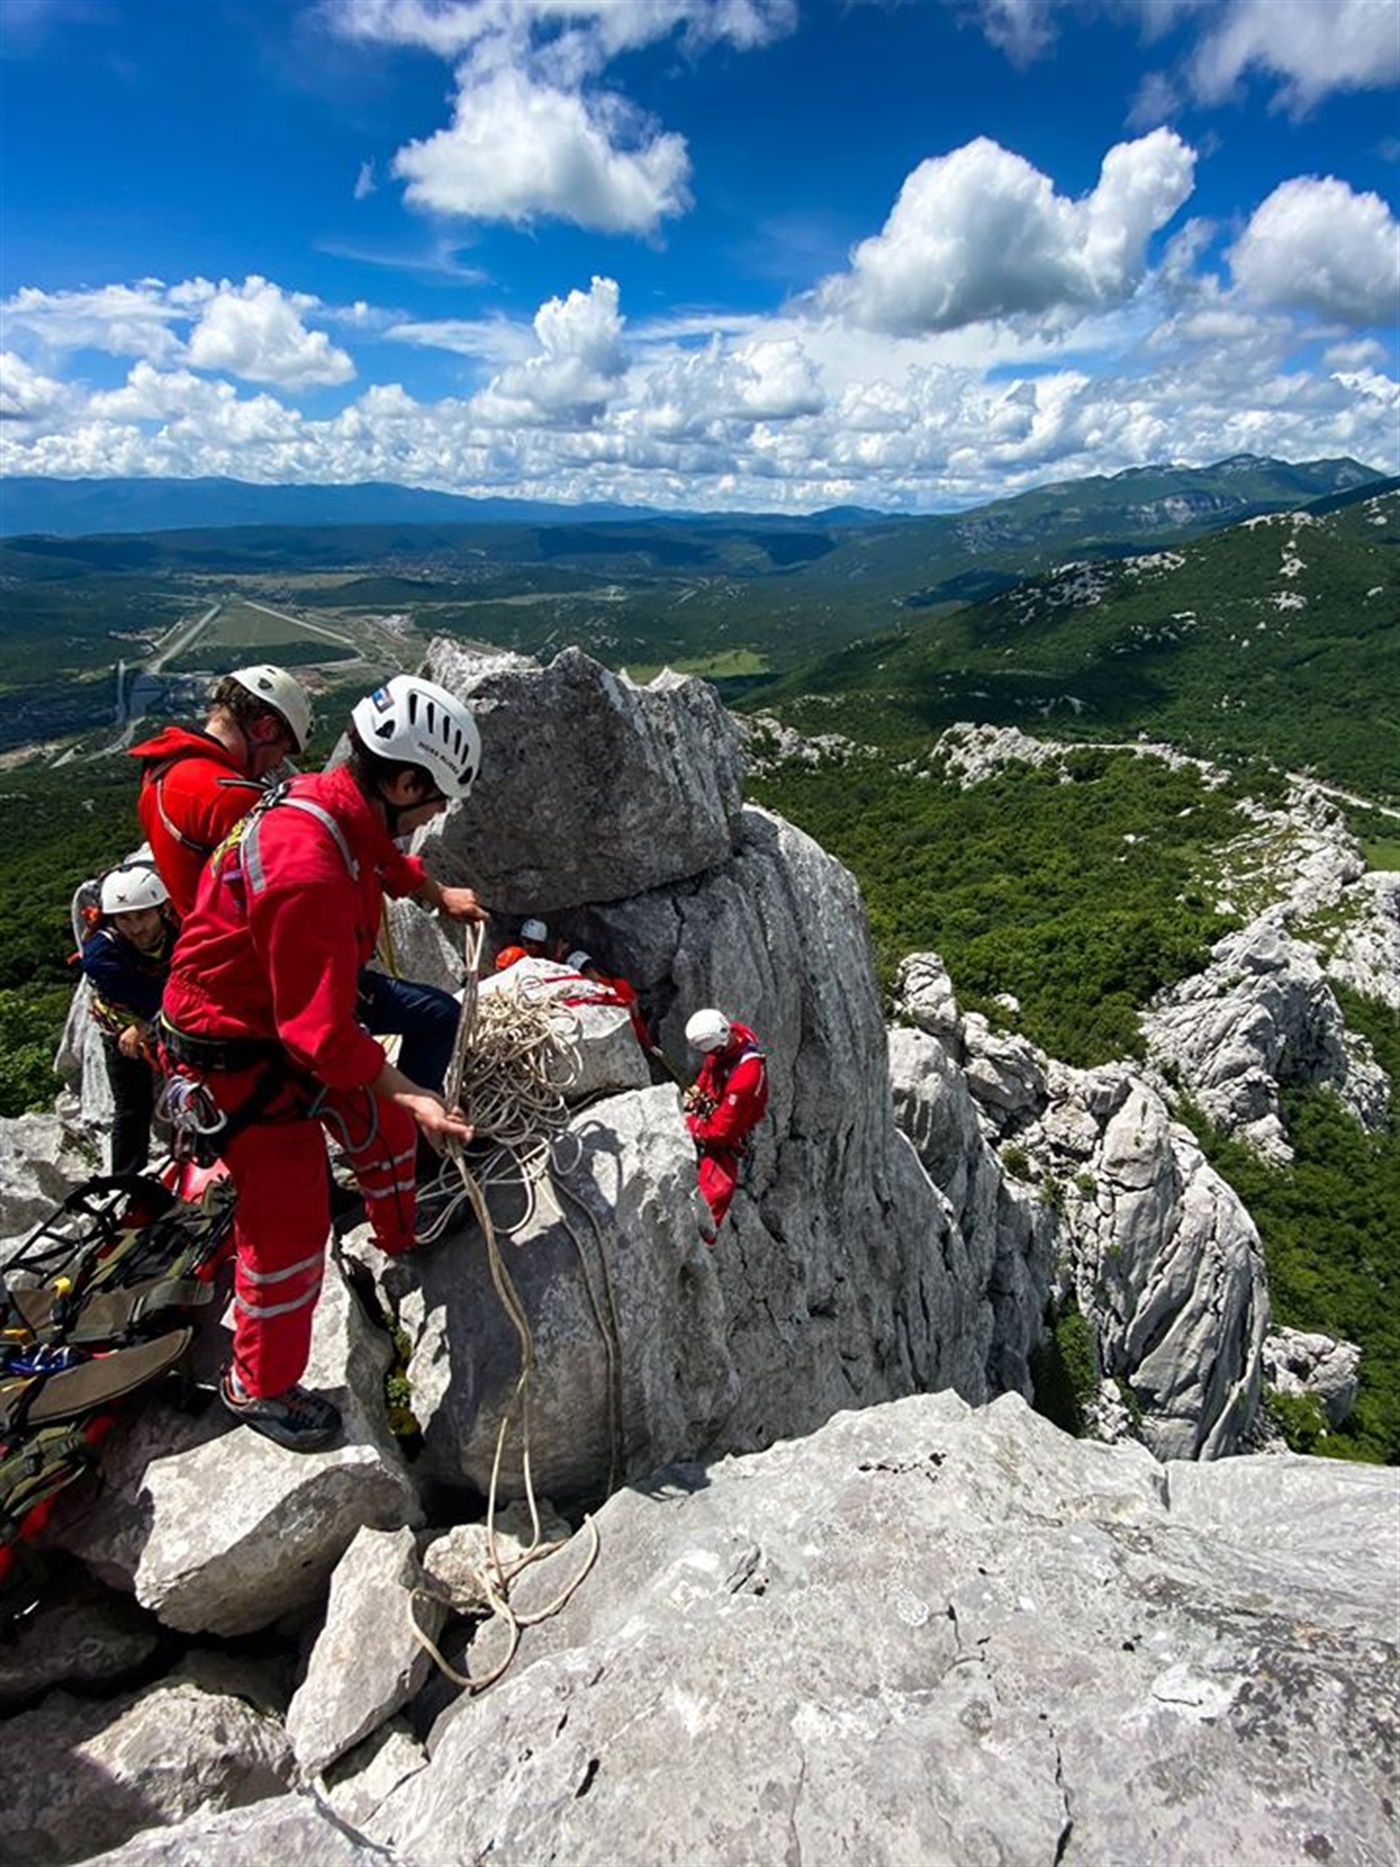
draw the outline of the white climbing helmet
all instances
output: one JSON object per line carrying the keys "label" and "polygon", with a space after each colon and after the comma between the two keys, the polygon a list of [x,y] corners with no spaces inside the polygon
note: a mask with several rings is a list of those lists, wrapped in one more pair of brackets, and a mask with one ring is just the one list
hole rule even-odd
{"label": "white climbing helmet", "polygon": [[442,687],[416,676],[397,675],[355,705],[350,718],[366,751],[393,761],[425,769],[445,796],[453,800],[467,797],[481,765],[481,738],[470,708]]}
{"label": "white climbing helmet", "polygon": [[592,957],[586,950],[578,949],[569,954],[565,963],[571,970],[582,973],[586,969],[595,965]]}
{"label": "white climbing helmet", "polygon": [[520,930],[520,938],[525,941],[542,942],[548,938],[548,928],[545,922],[537,918],[528,918],[522,922]]}
{"label": "white climbing helmet", "polygon": [[145,864],[139,863],[114,868],[103,878],[100,894],[100,911],[106,915],[135,912],[160,907],[168,900],[168,891],[156,871]]}
{"label": "white climbing helmet", "polygon": [[304,752],[312,731],[312,708],[306,691],[296,679],[284,669],[270,664],[257,664],[234,670],[230,677],[252,695],[263,702],[280,716],[294,742],[294,750],[299,754]]}
{"label": "white climbing helmet", "polygon": [[708,1053],[721,1049],[728,1044],[731,1034],[731,1023],[718,1009],[704,1008],[694,1013],[688,1021],[685,1032],[687,1043],[701,1052]]}

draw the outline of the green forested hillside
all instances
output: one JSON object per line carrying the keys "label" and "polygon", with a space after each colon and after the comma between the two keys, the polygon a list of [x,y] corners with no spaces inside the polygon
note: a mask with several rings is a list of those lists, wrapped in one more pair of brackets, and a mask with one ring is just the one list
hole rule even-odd
{"label": "green forested hillside", "polygon": [[[782,676],[824,654],[910,621],[946,615],[1077,554],[1107,559],[1193,537],[1243,514],[1265,512],[1365,483],[1369,470],[1347,459],[1290,464],[1241,456],[1207,468],[1155,467],[1043,488],[959,514],[914,517],[838,512],[802,517],[736,515],[515,523],[492,520],[237,526],[83,537],[13,536],[0,540],[0,584],[6,593],[6,631],[0,647],[0,722],[17,693],[46,688],[45,706],[55,704],[58,683],[140,657],[166,628],[196,617],[204,605],[238,592],[327,622],[403,612],[420,645],[439,632],[539,655],[576,641],[609,665],[646,673],[668,662],[714,676],[734,698],[762,674]],[[27,737],[35,709],[26,702],[14,744]],[[64,717],[61,732],[88,723]]]}
{"label": "green forested hillside", "polygon": [[1203,859],[1242,830],[1237,789],[1207,790],[1194,769],[1177,770],[1132,752],[1071,752],[1062,768],[1013,765],[969,790],[935,777],[911,777],[877,756],[814,769],[794,765],[750,784],[758,799],[793,819],[853,870],[864,891],[882,979],[888,985],[896,962],[910,950],[931,949],[942,954],[963,1004],[1000,1016],[992,997],[1008,992],[1022,1003],[1018,1028],[1051,1054],[1083,1066],[1142,1051],[1135,1012],[1155,990],[1204,966],[1210,944],[1236,923],[1216,912],[1197,878]]}
{"label": "green forested hillside", "polygon": [[893,748],[925,742],[960,718],[1011,724],[1068,738],[1145,735],[1228,762],[1260,756],[1381,798],[1400,795],[1400,495],[1394,492],[1322,513],[1261,518],[1165,552],[1111,563],[1078,564],[946,617],[867,641],[754,696],[796,725]]}

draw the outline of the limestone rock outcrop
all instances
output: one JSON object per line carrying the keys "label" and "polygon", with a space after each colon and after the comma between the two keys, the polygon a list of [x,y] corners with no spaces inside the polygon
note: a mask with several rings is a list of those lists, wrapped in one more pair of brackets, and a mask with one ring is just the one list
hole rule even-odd
{"label": "limestone rock outcrop", "polygon": [[1351,1415],[1357,1396],[1361,1355],[1357,1345],[1324,1334],[1285,1328],[1268,1335],[1263,1346],[1264,1379],[1278,1393],[1315,1396],[1330,1427],[1338,1427]]}
{"label": "limestone rock outcrop", "polygon": [[0,1857],[42,1866],[85,1859],[124,1841],[134,1832],[256,1802],[283,1793],[290,1783],[294,1763],[282,1725],[233,1695],[206,1691],[193,1681],[175,1679],[104,1704],[54,1692],[38,1707],[8,1720],[5,1732],[6,1795],[0,1801]]}
{"label": "limestone rock outcrop", "polygon": [[1267,1158],[1282,1165],[1293,1157],[1280,1111],[1280,1090],[1291,1086],[1332,1088],[1356,1119],[1373,1128],[1383,1125],[1389,1109],[1390,1083],[1362,1040],[1350,1034],[1314,950],[1285,933],[1280,913],[1272,911],[1248,927],[1217,942],[1208,968],[1164,993],[1142,1022],[1150,1060],[1171,1081],[1181,1084],[1218,1125],[1247,1139]]}
{"label": "limestone rock outcrop", "polygon": [[129,1591],[169,1628],[234,1636],[264,1627],[314,1602],[361,1525],[390,1529],[422,1521],[417,1489],[388,1430],[382,1394],[391,1349],[383,1331],[370,1325],[351,1291],[332,1268],[317,1311],[308,1381],[332,1393],[346,1416],[344,1443],[322,1453],[289,1453],[236,1424],[208,1395],[202,1412],[191,1414],[157,1400],[134,1412],[103,1457],[103,1488],[94,1501],[83,1492],[63,1501],[47,1538],[74,1555],[110,1585]]}
{"label": "limestone rock outcrop", "polygon": [[[1161,1457],[1212,1457],[1234,1450],[1253,1424],[1260,1394],[1262,1345],[1270,1310],[1258,1233],[1240,1201],[1207,1163],[1189,1131],[1174,1122],[1158,1091],[1126,1065],[1081,1072],[1043,1058],[1021,1037],[992,1031],[980,1016],[961,1017],[938,956],[921,953],[902,962],[899,1007],[910,1027],[890,1033],[897,1116],[931,1175],[952,1201],[964,1239],[989,1237],[999,1249],[1016,1236],[1037,1236],[1043,1261],[1053,1254],[1056,1272],[1024,1283],[1001,1313],[1000,1337],[1010,1339],[1012,1317],[1023,1316],[1035,1291],[1072,1301],[1093,1329],[1101,1374],[1127,1392],[1123,1421]],[[995,1272],[998,1293],[1015,1287],[1016,1269],[1035,1260],[1022,1251]]]}
{"label": "limestone rock outcrop", "polygon": [[729,857],[741,801],[739,731],[711,686],[692,679],[665,674],[643,689],[603,668],[577,649],[566,649],[544,669],[518,657],[475,657],[448,639],[433,641],[424,672],[471,703],[483,737],[483,771],[471,795],[430,843],[435,871],[467,878],[494,910],[537,914],[626,897],[700,873]]}
{"label": "limestone rock outcrop", "polygon": [[[285,1726],[302,1773],[312,1778],[386,1723],[424,1685],[432,1665],[428,1651],[414,1636],[407,1617],[410,1597],[423,1579],[412,1532],[406,1527],[392,1533],[365,1528],[357,1533],[332,1576],[325,1622],[310,1654],[305,1675],[288,1708]],[[445,1610],[428,1599],[418,1613],[416,1623],[431,1641],[440,1632]]]}
{"label": "limestone rock outcrop", "polygon": [[[510,1688],[456,1704],[432,1730],[428,1763],[385,1800],[363,1831],[425,1867],[454,1867],[484,1858],[575,1861],[836,1858],[855,1835],[869,1861],[1325,1859],[1354,1866],[1384,1856],[1392,1840],[1391,1764],[1379,1735],[1392,1715],[1395,1473],[1291,1458],[1161,1467],[1142,1449],[1070,1441],[1011,1395],[975,1412],[947,1392],[839,1416],[814,1436],[707,1468],[676,1467],[614,1497],[598,1516],[604,1558],[559,1617],[527,1632]],[[568,1550],[534,1573],[541,1600],[556,1587]]]}
{"label": "limestone rock outcrop", "polygon": [[[974,1400],[992,1392],[994,1313],[984,1277],[966,1286],[948,1270],[946,1205],[899,1136],[892,1117],[884,1037],[860,901],[850,876],[803,834],[761,810],[745,808],[729,860],[681,884],[593,909],[600,951],[633,980],[671,982],[658,1036],[670,1057],[684,1059],[683,1021],[697,1004],[721,1004],[752,1025],[765,1041],[772,1096],[747,1179],[713,1255],[700,1246],[693,1154],[675,1088],[662,1086],[592,1102],[562,1146],[564,1216],[546,1199],[509,1248],[508,1266],[524,1297],[539,1349],[532,1399],[532,1459],[540,1488],[564,1500],[605,1488],[614,1453],[608,1443],[609,1383],[617,1383],[621,1470],[630,1475],[677,1456],[753,1447],[813,1426],[843,1405],[949,1383]],[[429,1468],[440,1481],[485,1485],[499,1419],[512,1394],[521,1349],[490,1294],[481,1241],[467,1236],[395,1275],[400,1314],[415,1343],[409,1370]],[[579,1254],[610,1287],[622,1357],[614,1373]],[[1040,1311],[1035,1303],[1016,1329],[1018,1366]],[[602,1265],[589,1211],[603,1219]],[[963,1325],[980,1304],[987,1309],[975,1328]]]}

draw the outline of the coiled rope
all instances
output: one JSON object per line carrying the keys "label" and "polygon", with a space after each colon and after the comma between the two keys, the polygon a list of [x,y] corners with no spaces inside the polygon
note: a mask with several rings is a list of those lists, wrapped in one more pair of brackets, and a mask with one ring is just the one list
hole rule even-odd
{"label": "coiled rope", "polygon": [[[605,1344],[609,1371],[610,1435],[613,1451],[609,1490],[615,1481],[621,1430],[620,1346],[616,1310],[596,1217],[575,1192],[570,1197],[592,1217],[603,1271],[605,1304],[599,1301],[580,1240],[551,1181],[556,1149],[571,1115],[564,1095],[580,1076],[577,1016],[548,995],[548,983],[524,978],[484,996],[477,992],[483,929],[471,926],[466,937],[466,977],[455,1045],[443,1088],[447,1105],[467,1110],[479,1142],[492,1144],[486,1158],[468,1157],[461,1142],[448,1140],[449,1164],[430,1192],[444,1194],[454,1173],[461,1187],[419,1237],[423,1243],[442,1233],[468,1202],[483,1235],[494,1288],[520,1342],[520,1372],[498,1429],[488,1492],[486,1564],[472,1578],[493,1615],[508,1628],[505,1656],[486,1673],[473,1676],[454,1669],[418,1622],[416,1603],[420,1595],[454,1612],[461,1611],[453,1598],[421,1585],[408,1594],[407,1613],[412,1632],[448,1679],[476,1694],[502,1678],[515,1657],[523,1628],[547,1620],[564,1606],[596,1562],[601,1540],[592,1516],[584,1515],[591,1543],[581,1568],[549,1603],[526,1614],[512,1604],[511,1585],[528,1566],[564,1546],[543,1537],[531,1470],[530,1381],[534,1366],[534,1345],[527,1314],[501,1253],[498,1233],[518,1231],[534,1217],[541,1186],[551,1186],[556,1208],[578,1251],[588,1297]],[[531,1524],[530,1546],[509,1562],[502,1560],[496,1537],[497,1498],[504,1453],[517,1414],[520,1422],[522,1482]],[[523,1210],[508,1227],[494,1220],[487,1192],[511,1183],[523,1190]]]}

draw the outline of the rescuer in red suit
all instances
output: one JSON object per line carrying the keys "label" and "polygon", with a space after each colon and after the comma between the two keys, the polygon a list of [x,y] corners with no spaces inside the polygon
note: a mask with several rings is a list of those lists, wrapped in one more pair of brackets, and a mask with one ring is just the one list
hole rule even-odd
{"label": "rescuer in red suit", "polygon": [[399,675],[352,710],[349,761],[327,773],[298,777],[245,819],[210,861],[174,952],[162,1017],[165,1060],[177,1076],[171,1111],[226,1160],[237,1191],[234,1344],[220,1393],[231,1413],[282,1445],[308,1451],[331,1442],[340,1428],[339,1412],[329,1400],[297,1385],[306,1366],[330,1220],[324,1125],[341,1144],[356,1174],[377,1244],[391,1255],[413,1249],[416,1205],[415,1144],[419,1131],[433,1144],[473,1135],[463,1115],[389,1063],[381,1046],[356,1019],[357,974],[372,950],[385,895],[418,894],[455,920],[485,917],[471,889],[442,887],[394,843],[468,793],[480,764],[480,738],[470,710],[442,687]]}
{"label": "rescuer in red suit", "polygon": [[312,709],[306,692],[286,670],[266,664],[239,669],[218,682],[211,701],[209,715],[201,731],[170,725],[129,752],[143,762],[138,814],[175,913],[182,919],[193,906],[200,877],[211,853],[265,793],[264,779],[290,757],[303,752],[311,734]]}
{"label": "rescuer in red suit", "polygon": [[752,1030],[711,1007],[695,1012],[686,1026],[687,1043],[705,1055],[699,1076],[685,1097],[688,1127],[697,1147],[699,1188],[711,1212],[714,1230],[705,1240],[711,1245],[727,1214],[737,1186],[750,1134],[767,1109],[768,1087],[765,1056]]}

